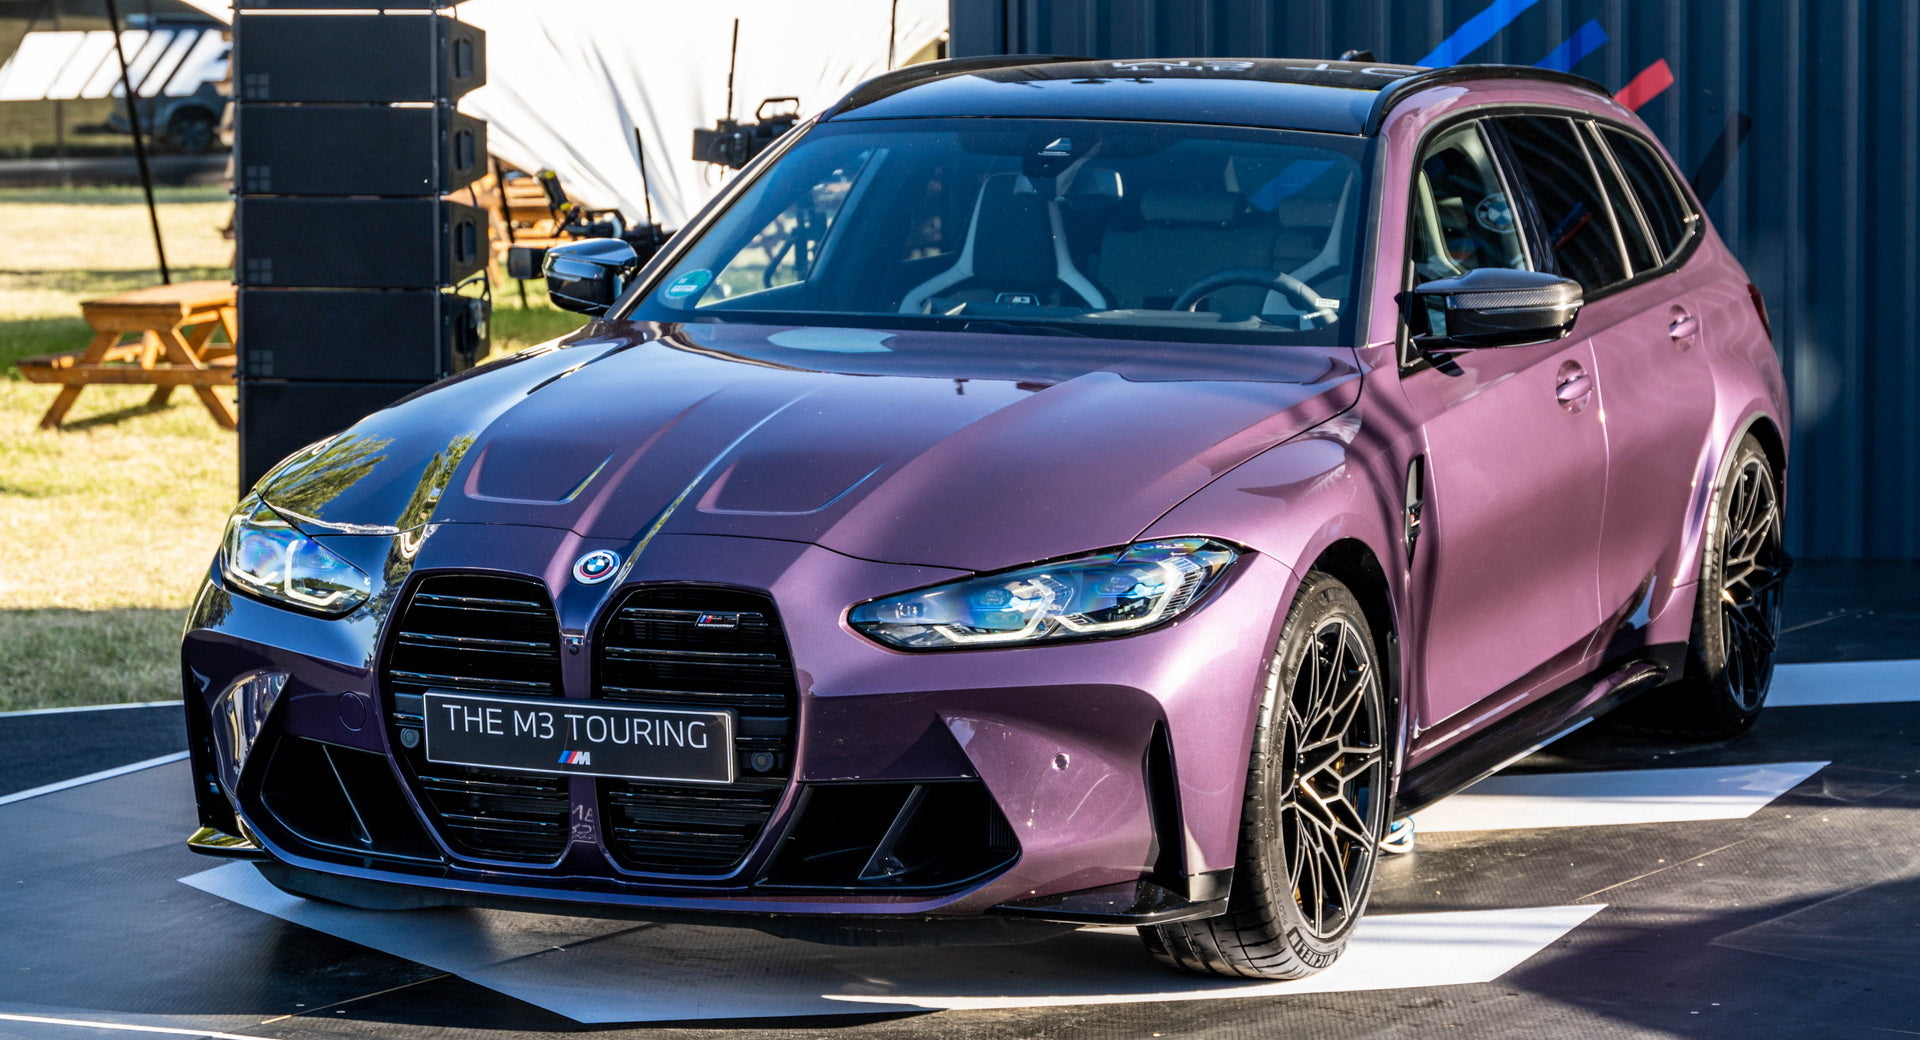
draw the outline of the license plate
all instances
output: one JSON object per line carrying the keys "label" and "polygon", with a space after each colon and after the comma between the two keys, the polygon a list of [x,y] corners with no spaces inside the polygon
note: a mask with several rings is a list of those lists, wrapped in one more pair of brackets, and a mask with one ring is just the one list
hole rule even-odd
{"label": "license plate", "polygon": [[726,783],[734,780],[733,721],[732,713],[610,705],[585,701],[481,696],[428,691],[424,697],[426,758],[433,762],[542,773],[638,779]]}

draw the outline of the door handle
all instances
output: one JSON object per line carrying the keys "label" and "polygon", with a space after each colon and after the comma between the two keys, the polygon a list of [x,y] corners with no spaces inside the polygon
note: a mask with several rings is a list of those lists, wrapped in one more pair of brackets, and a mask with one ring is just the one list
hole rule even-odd
{"label": "door handle", "polygon": [[1576,361],[1568,360],[1558,370],[1556,385],[1556,398],[1561,406],[1571,412],[1577,413],[1584,409],[1592,395],[1593,383],[1587,370]]}
{"label": "door handle", "polygon": [[1686,349],[1692,346],[1693,337],[1699,332],[1699,320],[1684,307],[1676,305],[1671,309],[1668,330],[1669,337],[1679,348]]}

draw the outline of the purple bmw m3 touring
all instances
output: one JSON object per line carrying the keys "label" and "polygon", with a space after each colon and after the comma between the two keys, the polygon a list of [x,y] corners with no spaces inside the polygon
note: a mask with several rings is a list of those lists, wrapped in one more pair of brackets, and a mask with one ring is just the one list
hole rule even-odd
{"label": "purple bmw m3 touring", "polygon": [[1288,979],[1326,967],[1348,943],[1392,823],[1595,715],[1691,737],[1730,737],[1752,724],[1768,689],[1781,594],[1786,398],[1761,299],[1643,124],[1591,82],[1542,70],[1261,60],[1049,61],[999,59],[940,62],[882,76],[782,139],[647,263],[614,239],[564,245],[545,261],[555,301],[596,318],[580,332],[443,382],[285,460],[236,510],[185,631],[183,676],[204,853],[251,858],[283,890],[371,909],[466,904],[731,924],[836,942],[1026,941],[1087,924],[1136,925],[1155,956],[1192,972]]}

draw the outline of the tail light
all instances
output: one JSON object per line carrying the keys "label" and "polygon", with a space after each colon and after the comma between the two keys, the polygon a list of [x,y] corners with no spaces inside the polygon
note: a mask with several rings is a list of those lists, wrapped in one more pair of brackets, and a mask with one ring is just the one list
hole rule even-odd
{"label": "tail light", "polygon": [[1770,321],[1763,295],[1760,289],[1752,283],[1748,283],[1747,288],[1755,309],[1769,340],[1773,338]]}

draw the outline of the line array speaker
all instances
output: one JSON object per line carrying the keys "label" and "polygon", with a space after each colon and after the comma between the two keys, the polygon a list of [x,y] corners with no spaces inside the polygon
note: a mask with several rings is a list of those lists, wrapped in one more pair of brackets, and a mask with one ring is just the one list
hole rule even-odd
{"label": "line array speaker", "polygon": [[484,32],[468,24],[431,14],[241,14],[235,16],[234,33],[240,99],[244,102],[365,103],[451,103],[484,83]]}
{"label": "line array speaker", "polygon": [[299,287],[415,289],[455,284],[480,271],[487,262],[486,213],[480,208],[440,198],[413,199],[241,197],[237,209],[237,281],[244,287],[294,286]]}
{"label": "line array speaker", "polygon": [[454,111],[454,101],[485,81],[485,34],[438,11],[458,0],[240,0],[235,21],[236,280],[238,284],[241,484],[243,492],[285,456],[439,379],[468,369],[487,352],[490,301],[459,289],[485,268],[489,251],[486,211],[448,196],[483,176],[487,160],[487,124]]}
{"label": "line array speaker", "polygon": [[247,195],[331,196],[335,195],[412,196],[445,194],[464,187],[485,174],[487,159],[487,123],[441,105],[420,107],[251,104],[236,106],[237,190]]}
{"label": "line array speaker", "polygon": [[243,381],[243,397],[239,417],[240,461],[247,488],[285,457],[316,441],[348,427],[365,416],[383,408],[425,385],[385,381]]}
{"label": "line array speaker", "polygon": [[[388,380],[420,385],[471,367],[487,349],[490,308],[485,299],[436,290],[387,291],[247,288],[239,292],[240,339],[263,346],[242,352],[240,376],[247,379],[336,380],[346,373],[363,380]],[[327,348],[324,352],[307,349],[311,329],[324,330]]]}

